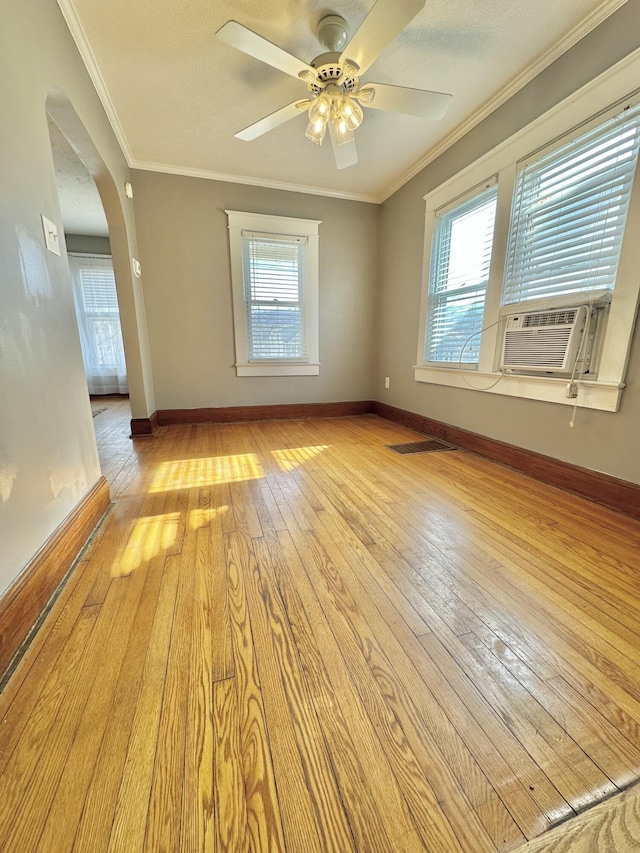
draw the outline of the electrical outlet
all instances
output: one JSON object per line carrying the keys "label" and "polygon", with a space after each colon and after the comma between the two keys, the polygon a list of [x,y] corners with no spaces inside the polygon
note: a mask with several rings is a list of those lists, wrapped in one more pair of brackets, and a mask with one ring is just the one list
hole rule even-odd
{"label": "electrical outlet", "polygon": [[390,379],[389,377],[385,377],[385,389],[389,389],[390,387]]}

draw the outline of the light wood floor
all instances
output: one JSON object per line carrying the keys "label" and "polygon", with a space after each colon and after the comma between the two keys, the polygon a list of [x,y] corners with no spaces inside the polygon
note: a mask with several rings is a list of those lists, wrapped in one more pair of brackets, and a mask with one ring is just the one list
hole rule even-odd
{"label": "light wood floor", "polygon": [[0,698],[0,851],[227,851],[488,853],[515,850],[550,827],[633,783],[640,774],[640,524],[462,451],[398,457],[384,445],[415,440],[416,434],[373,416],[327,420],[165,427],[152,439],[128,439],[128,404],[114,401],[95,421],[104,473],[110,481],[114,507]]}

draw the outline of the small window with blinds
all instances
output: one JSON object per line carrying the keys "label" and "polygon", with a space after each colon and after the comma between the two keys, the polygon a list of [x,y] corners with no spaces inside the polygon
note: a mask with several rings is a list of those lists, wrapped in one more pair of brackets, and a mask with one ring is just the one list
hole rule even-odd
{"label": "small window with blinds", "polygon": [[306,238],[242,232],[244,289],[247,332],[247,354],[249,362],[303,360],[308,358],[305,302]]}
{"label": "small window with blinds", "polygon": [[116,286],[111,257],[69,253],[68,257],[85,372],[90,394],[123,394],[129,392]]}
{"label": "small window with blinds", "polygon": [[122,350],[122,341],[117,297],[114,274],[111,266],[100,267],[94,266],[79,266],[79,273],[85,321],[91,330],[93,335],[97,360],[99,365],[112,367],[120,362]]}
{"label": "small window with blinds", "polygon": [[231,269],[236,360],[235,367],[237,376],[310,376],[319,374],[319,221],[272,215],[227,210]]}
{"label": "small window with blinds", "polygon": [[437,223],[433,233],[431,255],[424,362],[477,364],[479,359],[480,341],[491,258],[497,198],[496,180],[484,184],[480,191],[476,191],[463,200],[435,212]]}
{"label": "small window with blinds", "polygon": [[640,104],[623,110],[572,139],[521,165],[516,178],[504,281],[503,304],[518,303],[537,298],[590,292],[615,286],[622,242],[640,143]]}

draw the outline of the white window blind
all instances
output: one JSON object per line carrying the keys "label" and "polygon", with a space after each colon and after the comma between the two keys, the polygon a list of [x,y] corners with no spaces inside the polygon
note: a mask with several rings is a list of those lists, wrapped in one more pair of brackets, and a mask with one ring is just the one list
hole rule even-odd
{"label": "white window blind", "polygon": [[631,191],[638,154],[640,115],[640,105],[635,105],[520,168],[516,179],[502,304],[514,303],[541,297],[562,295],[614,287]]}
{"label": "white window blind", "polygon": [[476,334],[481,331],[490,266],[497,197],[497,187],[494,182],[453,208],[436,213],[438,221],[433,234],[430,268],[429,291],[425,345],[425,361],[447,363],[462,361],[471,364],[477,364],[479,357],[480,337]]}
{"label": "white window blind", "polygon": [[302,237],[293,237],[242,232],[244,293],[245,301],[248,357],[249,361],[273,360],[304,360],[308,358],[307,328],[305,302],[306,239]]}
{"label": "white window blind", "polygon": [[96,353],[99,365],[112,368],[121,361],[122,343],[115,279],[112,268],[108,267],[102,268],[93,266],[79,268],[85,317],[93,332]]}
{"label": "white window blind", "polygon": [[69,259],[84,365],[90,392],[94,394],[127,393],[128,389],[125,359],[122,337],[115,279],[111,259],[106,257],[70,254]]}

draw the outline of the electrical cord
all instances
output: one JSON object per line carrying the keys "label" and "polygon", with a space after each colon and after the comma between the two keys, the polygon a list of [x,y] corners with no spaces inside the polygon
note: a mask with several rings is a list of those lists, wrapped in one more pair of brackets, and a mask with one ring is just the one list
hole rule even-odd
{"label": "electrical cord", "polygon": [[464,373],[462,365],[463,364],[462,359],[466,348],[469,342],[476,336],[481,334],[485,331],[503,322],[504,318],[499,318],[498,320],[488,325],[473,333],[466,339],[461,348],[458,363],[458,369],[463,380],[467,386],[475,390],[482,391],[486,391],[490,390],[496,386],[506,373],[506,370],[503,369],[498,378],[490,385],[482,388],[475,386],[469,382]]}
{"label": "electrical cord", "polygon": [[[590,327],[592,318],[594,301],[592,300],[584,306],[588,308],[587,320],[580,344],[574,363],[568,386],[569,390],[574,383],[579,386],[581,380],[575,378],[578,363],[583,360],[583,351],[590,332]],[[569,426],[572,430],[575,426],[578,406],[578,394],[576,393],[575,403],[572,410],[572,414]]]}

